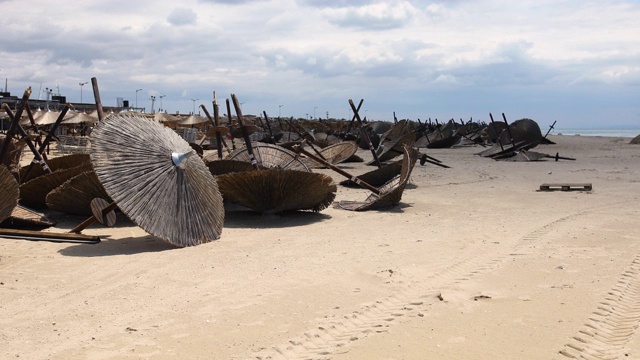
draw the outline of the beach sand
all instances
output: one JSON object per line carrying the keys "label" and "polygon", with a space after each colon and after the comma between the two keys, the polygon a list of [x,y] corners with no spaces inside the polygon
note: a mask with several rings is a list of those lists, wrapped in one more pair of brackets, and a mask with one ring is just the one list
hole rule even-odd
{"label": "beach sand", "polygon": [[[481,146],[425,151],[452,168],[416,165],[400,206],[383,211],[353,212],[331,208],[318,213],[298,213],[280,216],[261,216],[235,208],[227,211],[223,232],[219,241],[179,250],[147,234],[120,214],[114,229],[95,224],[82,232],[103,238],[97,246],[0,239],[0,359],[56,359],[495,359],[640,358],[640,147],[623,138],[566,136],[549,136],[558,144],[539,146],[534,150],[578,159],[574,161],[500,162],[474,155]],[[537,191],[542,183],[593,183],[593,191]],[[336,200],[364,200],[369,191],[338,186]],[[58,226],[47,231],[67,231],[84,218],[57,215]],[[374,169],[361,163],[346,163],[340,167],[356,175]],[[345,178],[329,170],[320,170],[339,182]],[[371,154],[360,149],[359,155],[369,161]]]}

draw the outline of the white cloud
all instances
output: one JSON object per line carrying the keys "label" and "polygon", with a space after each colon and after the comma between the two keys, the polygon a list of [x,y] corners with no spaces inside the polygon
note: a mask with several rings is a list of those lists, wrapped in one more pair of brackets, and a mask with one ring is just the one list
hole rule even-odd
{"label": "white cloud", "polygon": [[[139,87],[147,94],[164,93],[163,108],[186,112],[192,110],[191,98],[209,98],[215,89],[221,98],[231,91],[246,99],[245,109],[257,113],[284,102],[287,114],[300,116],[316,106],[336,115],[347,110],[347,98],[366,98],[370,117],[388,118],[392,107],[402,106],[405,117],[424,117],[426,111],[452,112],[467,111],[485,114],[502,101],[525,113],[529,108],[555,118],[562,116],[571,121],[574,101],[581,93],[586,97],[598,94],[598,101],[581,101],[580,107],[629,102],[625,109],[637,106],[640,60],[640,4],[634,1],[523,0],[515,3],[496,0],[463,1],[363,1],[267,0],[256,1],[184,0],[178,7],[170,2],[97,0],[78,4],[69,0],[58,0],[55,7],[45,0],[31,0],[28,12],[20,1],[3,1],[3,40],[0,44],[0,77],[7,78],[10,92],[19,94],[28,86],[58,86],[71,101],[81,93],[77,83],[97,76],[106,104],[118,97],[132,98]],[[637,111],[621,117],[619,121],[637,121]],[[540,106],[546,101],[558,105]]]}

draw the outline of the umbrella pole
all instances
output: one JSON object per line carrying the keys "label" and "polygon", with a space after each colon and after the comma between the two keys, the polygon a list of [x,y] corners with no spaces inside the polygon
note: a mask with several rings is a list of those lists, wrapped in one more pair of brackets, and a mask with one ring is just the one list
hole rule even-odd
{"label": "umbrella pole", "polygon": [[552,125],[549,128],[547,132],[544,137],[545,138],[547,137],[551,130],[553,130],[556,123],[556,121],[554,121]]}
{"label": "umbrella pole", "polygon": [[81,234],[59,233],[17,229],[0,229],[0,236],[7,238],[37,241],[63,242],[74,243],[80,243],[95,244],[101,241],[98,236],[90,236]]}
{"label": "umbrella pole", "polygon": [[515,148],[516,146],[512,136],[508,122],[504,113],[502,113],[502,115],[504,122],[507,126],[507,131],[511,142],[513,147]]}
{"label": "umbrella pole", "polygon": [[295,151],[299,152],[307,156],[313,160],[324,165],[329,168],[348,178],[350,180],[367,189],[371,191],[377,195],[381,195],[381,191],[377,188],[363,181],[359,178],[350,174],[347,172],[322,159],[303,149],[301,145],[294,147]]}
{"label": "umbrella pole", "polygon": [[[356,119],[356,118],[355,114],[354,114],[351,121],[350,122],[347,128],[346,133],[349,133],[351,129],[352,125]],[[362,99],[361,99],[358,105],[356,110],[359,111],[362,105],[364,100]]]}
{"label": "umbrella pole", "polygon": [[[204,104],[201,104],[200,107],[203,111],[205,115],[216,128],[217,128],[219,121],[215,120],[218,118],[217,101],[214,94],[214,116],[213,120],[212,118]],[[222,150],[222,141],[223,143],[222,137],[219,131],[215,131],[216,136],[216,140],[218,156],[219,159],[222,159],[223,155]]]}
{"label": "umbrella pole", "polygon": [[236,113],[238,117],[238,122],[241,128],[247,149],[250,161],[253,166],[256,170],[259,170],[259,166],[256,159],[254,154],[252,145],[250,140],[248,131],[244,123],[243,118],[242,112],[237,98],[235,94],[231,94],[232,99]]}
{"label": "umbrella pole", "polygon": [[[47,164],[45,160],[35,147],[33,143],[26,132],[19,123],[19,117],[15,116],[11,111],[6,103],[2,105],[5,109],[5,111],[12,121],[16,124],[15,129],[20,133],[23,138],[20,140],[24,140],[27,145],[34,156],[33,162],[36,162],[40,164],[45,172],[52,173],[52,171]],[[6,143],[10,140],[5,140]]]}
{"label": "umbrella pole", "polygon": [[[3,164],[7,155],[8,155],[9,144],[14,137],[24,108],[28,106],[28,100],[31,93],[31,87],[28,87],[25,91],[21,100],[19,106],[16,111],[15,117],[11,119],[12,121],[1,149],[0,150],[0,164]],[[9,108],[7,102],[2,105],[8,110]]]}
{"label": "umbrella pole", "polygon": [[[98,220],[93,215],[69,231],[69,233],[76,233],[78,234],[87,227],[93,223]],[[115,202],[113,202],[110,204],[102,210],[103,217],[110,212],[116,210],[117,206]]]}
{"label": "umbrella pole", "polygon": [[269,132],[269,134],[272,140],[274,140],[272,130],[269,123],[269,119],[266,113],[266,111],[263,111],[263,113],[265,120],[267,128]]}
{"label": "umbrella pole", "polygon": [[326,159],[316,148],[297,128],[292,124],[289,120],[285,119],[291,129],[292,129],[302,138],[304,142],[310,146],[319,157],[326,161]]}
{"label": "umbrella pole", "polygon": [[94,96],[98,118],[99,121],[102,121],[104,117],[104,114],[100,98],[100,96],[97,79],[98,78],[92,77],[91,80]]}
{"label": "umbrella pole", "polygon": [[[53,125],[42,143],[37,151],[40,153],[43,159],[46,160],[44,153],[51,140],[51,138],[66,115],[71,105],[68,102],[63,109]],[[23,176],[22,182],[26,182],[28,180],[30,172],[32,171],[34,164],[35,166],[35,160],[29,164]],[[43,167],[47,164],[44,164],[43,166]]]}
{"label": "umbrella pole", "polygon": [[[498,143],[500,146],[502,151],[504,151],[504,148],[500,140],[500,138],[499,133],[498,135],[496,130],[497,139]],[[495,122],[491,113],[488,115],[490,115],[491,123],[495,125]]]}
{"label": "umbrella pole", "polygon": [[[231,127],[232,123],[232,118],[229,99],[226,99],[226,104],[228,120],[229,127]],[[236,151],[236,148],[233,135],[231,135],[232,150]]]}
{"label": "umbrella pole", "polygon": [[[368,143],[369,148],[378,167],[379,169],[381,166],[381,164],[379,160],[378,156],[368,135],[362,123],[362,121],[359,115],[358,110],[351,99],[349,99],[349,103],[354,113],[354,115],[360,126],[361,133],[362,135]],[[360,105],[363,102],[361,101]]]}

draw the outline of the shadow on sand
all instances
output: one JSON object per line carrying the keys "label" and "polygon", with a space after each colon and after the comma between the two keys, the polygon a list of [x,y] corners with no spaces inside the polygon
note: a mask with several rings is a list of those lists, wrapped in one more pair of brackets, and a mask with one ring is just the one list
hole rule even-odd
{"label": "shadow on sand", "polygon": [[248,210],[237,209],[232,211],[226,211],[224,227],[227,228],[279,228],[303,226],[314,223],[328,220],[332,217],[326,214],[304,211],[296,211],[273,215],[264,215]]}
{"label": "shadow on sand", "polygon": [[64,256],[85,257],[95,257],[121,255],[132,255],[142,253],[156,252],[178,249],[174,246],[150,235],[138,237],[131,237],[119,239],[105,239],[109,235],[99,235],[103,241],[97,244],[89,244],[75,245],[57,251]]}

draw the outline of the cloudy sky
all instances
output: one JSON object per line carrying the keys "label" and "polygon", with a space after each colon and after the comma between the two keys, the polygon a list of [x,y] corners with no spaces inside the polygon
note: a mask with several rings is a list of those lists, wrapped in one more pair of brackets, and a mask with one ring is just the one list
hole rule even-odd
{"label": "cloudy sky", "polygon": [[555,120],[559,127],[640,127],[640,1],[606,0],[518,0],[380,1],[358,0],[195,0],[168,1],[128,0],[54,1],[40,0],[1,0],[0,78],[7,79],[8,90],[19,97],[29,85],[33,90],[32,98],[44,98],[47,87],[75,102],[82,97],[85,102],[93,101],[91,82],[82,88],[79,84],[97,77],[103,105],[115,106],[120,97],[151,112],[151,96],[156,96],[154,110],[187,113],[204,103],[210,110],[214,90],[222,104],[232,93],[238,96],[244,114],[261,114],[264,110],[270,116],[351,118],[348,100],[363,101],[361,115],[373,120],[393,120],[393,112],[400,119],[456,119],[489,121],[489,113],[500,119],[503,112],[510,121],[526,117],[536,120],[544,129]]}

